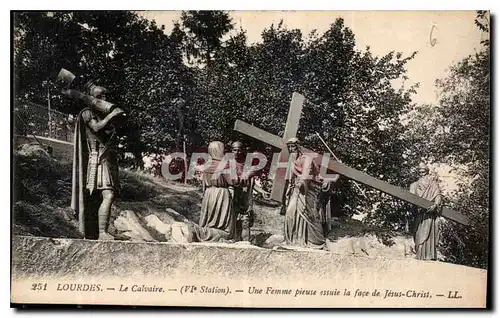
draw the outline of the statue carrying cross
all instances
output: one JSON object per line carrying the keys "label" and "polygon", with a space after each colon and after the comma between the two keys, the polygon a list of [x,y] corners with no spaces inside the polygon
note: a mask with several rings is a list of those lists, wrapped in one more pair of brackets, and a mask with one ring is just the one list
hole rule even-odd
{"label": "statue carrying cross", "polygon": [[[296,136],[305,96],[294,92],[292,96],[290,107],[283,137],[276,136],[240,120],[236,120],[234,130],[244,134],[280,149],[280,161],[284,161],[288,160],[288,153],[286,141]],[[433,202],[422,198],[410,192],[375,178],[363,172],[350,167],[336,160],[330,159],[328,163],[328,169],[336,173],[370,187],[417,206],[427,209],[433,206]],[[283,202],[286,181],[286,177],[282,170],[279,168],[273,181],[273,186],[271,194],[271,198],[276,201]],[[467,217],[449,208],[443,207],[441,215],[446,218],[467,226],[469,221]],[[303,153],[315,153],[303,147],[301,147]]]}

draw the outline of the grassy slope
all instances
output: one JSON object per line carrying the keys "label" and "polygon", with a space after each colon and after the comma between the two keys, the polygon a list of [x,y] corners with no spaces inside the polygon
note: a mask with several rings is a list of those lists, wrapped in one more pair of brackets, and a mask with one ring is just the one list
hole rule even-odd
{"label": "grassy slope", "polygon": [[[77,228],[77,223],[73,212],[70,207],[71,199],[71,164],[58,162],[40,153],[26,155],[14,154],[14,196],[13,233],[19,235],[32,235],[54,237],[80,237]],[[201,198],[201,193],[197,188],[174,185],[150,176],[128,171],[120,171],[121,189],[112,211],[111,219],[116,218],[123,210],[132,210],[138,215],[144,217],[150,214],[154,214],[165,223],[183,220],[176,214],[166,209],[172,209],[194,222],[198,221]]]}

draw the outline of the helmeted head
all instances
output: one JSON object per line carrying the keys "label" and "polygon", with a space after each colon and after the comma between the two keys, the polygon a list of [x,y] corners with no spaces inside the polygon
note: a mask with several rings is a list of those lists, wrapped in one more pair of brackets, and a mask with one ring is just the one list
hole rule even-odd
{"label": "helmeted head", "polygon": [[234,141],[236,142],[233,142],[231,146],[233,150],[234,149],[242,149],[243,147],[243,143],[239,141]]}
{"label": "helmeted head", "polygon": [[299,142],[298,138],[294,137],[290,138],[289,138],[286,143],[289,153],[299,152],[298,151]]}
{"label": "helmeted head", "polygon": [[106,97],[107,89],[101,86],[96,85],[91,81],[90,81],[86,83],[84,87],[88,92],[88,94],[98,99],[105,100],[106,100]]}
{"label": "helmeted head", "polygon": [[421,176],[427,175],[429,173],[429,169],[427,165],[424,163],[420,163],[417,170],[418,170],[418,174]]}
{"label": "helmeted head", "polygon": [[232,143],[231,148],[234,155],[236,159],[238,159],[242,157],[244,151],[243,147],[243,143],[239,141],[236,141]]}

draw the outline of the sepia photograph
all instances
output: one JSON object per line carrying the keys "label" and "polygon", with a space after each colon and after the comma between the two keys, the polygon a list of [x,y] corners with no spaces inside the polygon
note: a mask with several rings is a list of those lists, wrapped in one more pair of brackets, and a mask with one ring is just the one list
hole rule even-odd
{"label": "sepia photograph", "polygon": [[492,117],[491,113],[490,12],[486,10],[464,11],[183,11],[11,11],[12,70],[11,129],[11,307],[71,305],[262,308],[485,308],[492,306],[487,293],[490,247]]}

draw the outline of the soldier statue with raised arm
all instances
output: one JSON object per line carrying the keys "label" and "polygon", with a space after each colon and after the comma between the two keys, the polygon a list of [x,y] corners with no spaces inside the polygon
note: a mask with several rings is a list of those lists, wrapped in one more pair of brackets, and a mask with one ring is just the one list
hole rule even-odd
{"label": "soldier statue with raised arm", "polygon": [[74,143],[72,198],[72,208],[78,216],[80,230],[86,239],[113,240],[113,236],[108,233],[108,226],[111,208],[114,199],[119,186],[117,156],[117,146],[118,140],[115,127],[125,116],[123,110],[106,101],[106,89],[89,82],[84,85],[83,93],[69,87],[75,76],[63,69],[58,78],[67,84],[63,90],[63,94],[82,101],[87,107],[81,110],[76,119]]}

